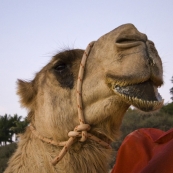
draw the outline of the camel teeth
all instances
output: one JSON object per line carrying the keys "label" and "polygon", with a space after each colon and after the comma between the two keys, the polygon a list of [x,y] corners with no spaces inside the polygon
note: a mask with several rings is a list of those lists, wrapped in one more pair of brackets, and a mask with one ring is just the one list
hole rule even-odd
{"label": "camel teeth", "polygon": [[152,102],[147,101],[147,105],[150,106],[152,106],[150,105],[154,103]]}
{"label": "camel teeth", "polygon": [[153,101],[143,100],[136,97],[132,97],[116,92],[117,94],[127,102],[132,105],[136,107],[147,107],[145,108],[149,107],[153,107],[153,110],[159,109],[162,105],[164,100],[160,101],[162,102],[157,101]]}
{"label": "camel teeth", "polygon": [[140,102],[142,103],[142,107],[143,106],[147,105],[147,102],[145,101]]}
{"label": "camel teeth", "polygon": [[153,104],[157,106],[158,105],[161,103],[154,101]]}
{"label": "camel teeth", "polygon": [[142,104],[144,102],[140,99],[139,98],[139,103]]}
{"label": "camel teeth", "polygon": [[147,106],[160,105],[161,103],[157,101],[150,101],[139,99],[135,97],[129,97],[128,100],[131,100],[133,102],[138,102],[140,105]]}
{"label": "camel teeth", "polygon": [[139,98],[135,97],[134,100],[137,101],[138,99]]}
{"label": "camel teeth", "polygon": [[144,106],[145,104],[145,102],[141,100],[140,101],[141,106]]}

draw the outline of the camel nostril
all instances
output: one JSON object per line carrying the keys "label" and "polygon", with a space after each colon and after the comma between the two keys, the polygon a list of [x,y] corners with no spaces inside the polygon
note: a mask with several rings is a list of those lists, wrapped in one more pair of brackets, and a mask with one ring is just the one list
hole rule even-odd
{"label": "camel nostril", "polygon": [[138,31],[134,26],[135,25],[129,24],[125,24],[127,25],[123,25],[119,27],[117,32],[117,36],[115,40],[116,47],[122,49],[126,49],[138,46],[142,44],[148,40],[146,35]]}
{"label": "camel nostril", "polygon": [[116,43],[122,44],[129,43],[137,41],[138,40],[125,38],[121,38],[117,40],[116,39]]}
{"label": "camel nostril", "polygon": [[120,38],[118,39],[117,39],[115,43],[117,48],[127,49],[130,48],[135,47],[141,44],[141,40],[132,39],[126,38]]}

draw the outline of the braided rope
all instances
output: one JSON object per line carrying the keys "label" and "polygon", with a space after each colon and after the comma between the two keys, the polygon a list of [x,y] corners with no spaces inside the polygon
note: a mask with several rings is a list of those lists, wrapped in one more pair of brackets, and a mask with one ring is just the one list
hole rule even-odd
{"label": "braided rope", "polygon": [[[81,62],[78,75],[77,88],[77,98],[78,112],[78,116],[80,124],[80,125],[84,125],[85,123],[83,112],[82,99],[82,83],[84,74],[84,70],[86,62],[86,60],[90,52],[90,51],[94,44],[94,42],[91,42],[87,47],[85,51],[84,52]],[[90,130],[90,124],[89,126],[88,124],[89,128],[88,126],[85,131],[83,128],[82,133],[82,137],[80,139],[81,142],[84,142],[87,138],[87,129]]]}
{"label": "braided rope", "polygon": [[88,138],[95,141],[100,144],[106,148],[111,148],[111,146],[109,144],[88,132],[90,129],[90,125],[85,123],[83,112],[82,99],[82,92],[81,94],[82,89],[82,85],[84,70],[86,62],[86,60],[90,52],[90,51],[94,44],[94,42],[91,42],[87,47],[85,51],[84,52],[81,62],[78,75],[77,86],[77,102],[78,114],[79,122],[80,124],[74,128],[74,130],[69,132],[68,134],[69,138],[67,141],[61,142],[56,142],[52,140],[39,135],[32,125],[29,126],[32,132],[36,137],[45,142],[56,146],[63,146],[63,147],[58,156],[54,158],[54,159],[52,162],[53,165],[56,165],[63,157],[67,152],[71,146],[75,141],[78,141],[75,139],[80,137],[79,141],[83,142],[87,140],[87,138]]}

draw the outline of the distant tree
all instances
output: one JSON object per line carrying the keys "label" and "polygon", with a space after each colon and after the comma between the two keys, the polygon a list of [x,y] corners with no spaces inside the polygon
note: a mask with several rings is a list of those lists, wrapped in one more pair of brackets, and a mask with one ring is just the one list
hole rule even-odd
{"label": "distant tree", "polygon": [[6,145],[7,141],[8,143],[12,143],[13,142],[12,137],[13,137],[19,133],[25,132],[24,131],[25,129],[28,124],[27,120],[25,118],[22,122],[22,116],[19,116],[16,114],[13,116],[5,114],[4,116],[0,116],[0,142],[1,146],[2,144]]}
{"label": "distant tree", "polygon": [[4,116],[0,116],[0,140],[1,146],[3,142],[6,146],[7,141],[8,142],[12,143],[10,142],[12,142],[12,138],[13,134],[11,130],[9,129],[12,127],[12,123],[11,116],[6,114]]}
{"label": "distant tree", "polygon": [[23,133],[25,130],[28,124],[27,118],[26,118],[22,121],[17,121],[19,120],[15,121],[14,122],[13,128],[12,126],[11,129],[16,135],[20,133]]}
{"label": "distant tree", "polygon": [[13,135],[14,137],[15,132],[12,128],[16,126],[16,123],[21,121],[22,117],[23,116],[19,116],[16,114],[14,114],[13,118],[12,115],[9,121],[10,121],[10,128],[9,126],[10,129],[9,130],[11,134],[10,137],[11,135],[11,142],[12,140]]}
{"label": "distant tree", "polygon": [[161,109],[161,112],[164,113],[168,114],[173,116],[173,101],[172,103],[168,103],[164,105]]}
{"label": "distant tree", "polygon": [[[172,95],[171,99],[173,102],[173,86],[170,90],[170,94]],[[173,75],[171,81],[173,84]]]}

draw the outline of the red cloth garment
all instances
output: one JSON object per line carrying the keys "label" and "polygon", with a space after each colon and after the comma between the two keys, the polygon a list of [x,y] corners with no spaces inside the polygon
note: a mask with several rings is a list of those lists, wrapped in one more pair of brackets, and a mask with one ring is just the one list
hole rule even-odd
{"label": "red cloth garment", "polygon": [[135,131],[129,134],[124,140],[118,151],[116,162],[113,168],[112,173],[173,173],[173,129],[170,130],[166,132],[162,131],[158,129],[150,128],[144,128]]}

